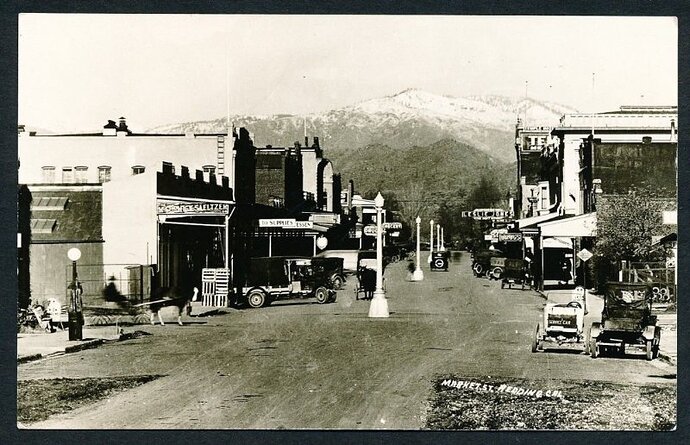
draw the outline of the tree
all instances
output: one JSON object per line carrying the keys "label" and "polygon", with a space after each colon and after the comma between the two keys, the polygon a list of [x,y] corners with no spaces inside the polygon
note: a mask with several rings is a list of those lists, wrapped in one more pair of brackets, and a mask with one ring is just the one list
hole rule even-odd
{"label": "tree", "polygon": [[660,236],[669,233],[672,229],[668,226],[663,226],[662,211],[672,209],[675,205],[672,200],[654,199],[646,190],[624,195],[609,196],[600,200],[597,206],[597,237],[595,247],[596,252],[604,257],[616,262],[622,260],[645,262],[659,261],[665,259],[665,253],[662,246],[652,244],[652,235]]}

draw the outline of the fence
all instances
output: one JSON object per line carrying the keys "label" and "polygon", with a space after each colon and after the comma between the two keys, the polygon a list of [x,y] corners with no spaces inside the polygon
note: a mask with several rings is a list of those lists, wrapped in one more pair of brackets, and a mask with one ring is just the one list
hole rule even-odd
{"label": "fence", "polygon": [[[153,272],[152,266],[135,264],[77,264],[77,270],[78,278],[83,290],[82,298],[85,305],[99,305],[106,301],[116,301],[124,299],[131,302],[142,302],[151,296],[151,280]],[[72,281],[72,266],[68,265],[65,271],[65,283],[66,297],[70,298],[67,290]]]}

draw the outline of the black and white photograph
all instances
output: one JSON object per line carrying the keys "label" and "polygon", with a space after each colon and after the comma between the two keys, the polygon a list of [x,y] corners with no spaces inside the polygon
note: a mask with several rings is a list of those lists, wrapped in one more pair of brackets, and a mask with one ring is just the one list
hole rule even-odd
{"label": "black and white photograph", "polygon": [[679,30],[675,16],[477,15],[197,14],[24,13],[18,14],[16,414],[18,430],[159,430],[672,431],[677,429],[678,88]]}

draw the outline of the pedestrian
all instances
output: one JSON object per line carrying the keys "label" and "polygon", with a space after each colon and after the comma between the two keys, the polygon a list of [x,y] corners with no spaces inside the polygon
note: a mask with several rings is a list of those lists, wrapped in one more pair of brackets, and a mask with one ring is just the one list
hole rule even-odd
{"label": "pedestrian", "polygon": [[562,276],[560,284],[565,285],[567,285],[570,280],[572,279],[571,270],[571,265],[570,261],[566,258],[563,258],[560,264],[561,266],[561,270]]}

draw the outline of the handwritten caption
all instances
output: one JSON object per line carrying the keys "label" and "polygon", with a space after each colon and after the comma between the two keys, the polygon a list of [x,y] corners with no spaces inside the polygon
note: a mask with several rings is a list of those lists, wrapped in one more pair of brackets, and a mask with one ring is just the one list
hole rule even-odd
{"label": "handwritten caption", "polygon": [[563,393],[559,390],[530,389],[517,386],[513,386],[505,384],[496,385],[474,381],[468,381],[448,379],[444,379],[440,385],[445,387],[475,391],[480,392],[486,392],[510,394],[518,396],[538,398],[564,398]]}

